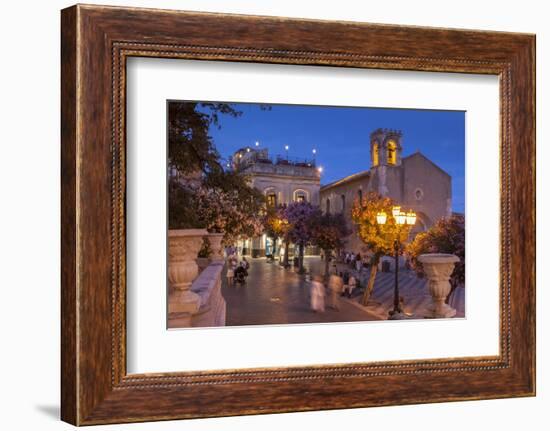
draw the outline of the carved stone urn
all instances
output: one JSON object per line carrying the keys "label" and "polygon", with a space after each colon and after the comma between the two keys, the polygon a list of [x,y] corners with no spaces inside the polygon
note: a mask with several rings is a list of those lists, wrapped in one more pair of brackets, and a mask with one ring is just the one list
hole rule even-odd
{"label": "carved stone urn", "polygon": [[210,243],[212,249],[211,262],[219,262],[224,261],[222,242],[225,233],[208,233],[208,239]]}
{"label": "carved stone urn", "polygon": [[436,254],[423,254],[418,257],[418,261],[422,263],[425,275],[428,281],[429,290],[432,297],[433,303],[428,309],[426,317],[437,318],[448,318],[453,317],[457,311],[444,302],[451,289],[449,279],[454,269],[456,263],[460,260],[457,256],[450,254]]}
{"label": "carved stone urn", "polygon": [[169,297],[169,316],[171,320],[177,319],[179,327],[186,326],[191,326],[191,318],[198,310],[200,306],[200,297],[195,293],[190,290],[193,280],[198,277],[199,270],[196,260],[199,251],[202,245],[203,238],[208,232],[204,229],[182,229],[180,230],[169,230],[168,239],[168,278],[170,290]]}

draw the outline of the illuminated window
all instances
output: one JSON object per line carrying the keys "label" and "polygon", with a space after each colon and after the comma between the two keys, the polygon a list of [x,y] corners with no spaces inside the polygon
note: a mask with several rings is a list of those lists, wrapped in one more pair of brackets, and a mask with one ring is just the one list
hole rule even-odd
{"label": "illuminated window", "polygon": [[396,165],[397,161],[396,145],[394,141],[389,141],[387,144],[387,161],[388,165]]}
{"label": "illuminated window", "polygon": [[305,191],[301,190],[298,190],[294,192],[294,200],[297,202],[303,202],[307,201],[307,196]]}
{"label": "illuminated window", "polygon": [[379,162],[379,149],[378,144],[377,142],[373,142],[372,147],[372,162],[373,166],[378,166]]}
{"label": "illuminated window", "polygon": [[267,205],[270,207],[276,207],[277,203],[276,195],[275,193],[271,193],[267,195]]}

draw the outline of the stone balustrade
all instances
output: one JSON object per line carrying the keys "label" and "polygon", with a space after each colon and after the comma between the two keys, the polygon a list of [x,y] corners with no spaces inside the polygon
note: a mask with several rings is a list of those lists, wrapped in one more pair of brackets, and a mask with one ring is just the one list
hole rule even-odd
{"label": "stone balustrade", "polygon": [[214,261],[204,268],[192,283],[190,290],[200,298],[199,309],[191,314],[190,318],[182,319],[175,313],[169,313],[168,324],[168,328],[199,327],[208,327],[225,326],[226,307],[226,303],[221,293],[221,280],[224,263],[223,261]]}

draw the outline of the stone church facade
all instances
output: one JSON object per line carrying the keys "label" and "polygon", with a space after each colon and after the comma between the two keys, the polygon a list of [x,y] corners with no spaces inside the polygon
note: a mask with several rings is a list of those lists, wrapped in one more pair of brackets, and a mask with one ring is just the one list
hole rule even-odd
{"label": "stone church facade", "polygon": [[402,158],[403,136],[399,130],[378,129],[370,134],[370,169],[356,173],[321,187],[320,192],[320,204],[323,212],[342,212],[352,230],[352,234],[346,239],[346,250],[361,251],[363,244],[357,234],[351,218],[351,210],[355,201],[372,191],[391,198],[406,210],[411,209],[417,213],[417,223],[412,233],[428,229],[438,220],[451,215],[451,176],[419,151]]}

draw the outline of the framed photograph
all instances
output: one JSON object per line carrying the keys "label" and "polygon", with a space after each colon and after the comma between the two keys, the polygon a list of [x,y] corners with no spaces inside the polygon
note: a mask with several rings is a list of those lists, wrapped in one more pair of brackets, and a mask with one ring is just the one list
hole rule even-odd
{"label": "framed photograph", "polygon": [[62,420],[81,425],[529,396],[535,392],[535,35],[81,5],[62,10],[62,287]]}

